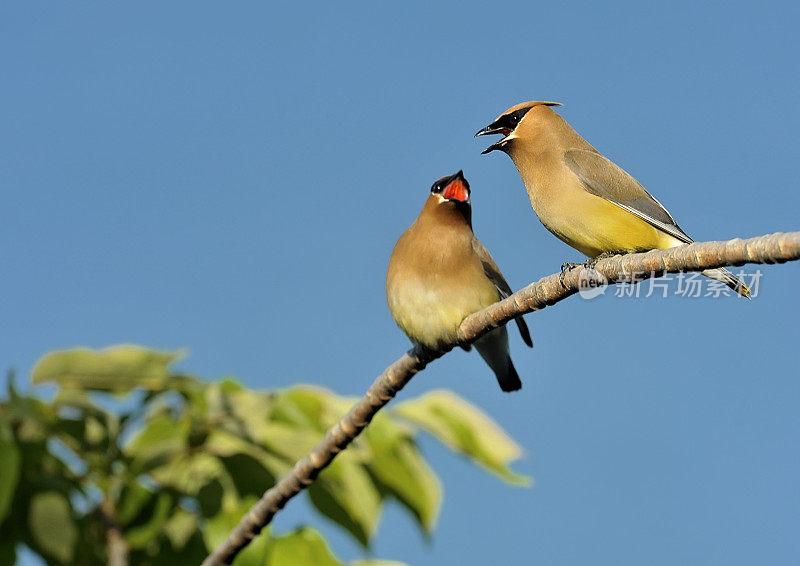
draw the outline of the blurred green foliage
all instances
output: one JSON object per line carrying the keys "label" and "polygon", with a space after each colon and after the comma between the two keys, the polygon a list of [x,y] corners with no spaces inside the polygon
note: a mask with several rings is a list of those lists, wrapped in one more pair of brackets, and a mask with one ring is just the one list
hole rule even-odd
{"label": "blurred green foliage", "polygon": [[[101,350],[77,349],[48,353],[34,366],[31,383],[56,385],[52,400],[20,394],[9,376],[7,397],[0,402],[0,565],[14,563],[17,546],[24,543],[50,565],[91,565],[109,562],[109,552],[123,552],[125,563],[151,566],[198,563],[223,539],[260,495],[322,439],[325,433],[355,401],[309,385],[269,392],[253,391],[230,379],[210,383],[171,370],[181,352],[163,352],[132,345],[120,345]],[[526,483],[508,467],[521,454],[517,445],[486,415],[451,392],[435,391],[415,400],[404,401],[378,414],[363,434],[327,468],[307,491],[313,507],[367,548],[376,530],[384,502],[391,497],[407,509],[424,534],[433,532],[442,500],[441,483],[418,449],[418,432],[424,431],[511,484]],[[234,561],[237,566],[343,565],[316,529],[305,527],[284,534],[266,530]],[[363,559],[352,566],[399,566],[396,562]]]}

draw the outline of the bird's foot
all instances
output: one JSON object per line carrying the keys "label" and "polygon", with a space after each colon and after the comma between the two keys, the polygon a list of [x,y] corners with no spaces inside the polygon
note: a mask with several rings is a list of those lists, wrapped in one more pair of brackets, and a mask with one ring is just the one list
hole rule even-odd
{"label": "bird's foot", "polygon": [[608,252],[604,252],[597,256],[593,258],[588,259],[583,265],[588,269],[592,269],[593,270],[597,263],[604,259],[631,252],[621,251],[610,251]]}
{"label": "bird's foot", "polygon": [[561,272],[559,277],[559,281],[562,287],[566,289],[567,287],[565,283],[565,277],[567,272],[575,268],[582,267],[584,264],[572,262],[564,262],[561,266]]}

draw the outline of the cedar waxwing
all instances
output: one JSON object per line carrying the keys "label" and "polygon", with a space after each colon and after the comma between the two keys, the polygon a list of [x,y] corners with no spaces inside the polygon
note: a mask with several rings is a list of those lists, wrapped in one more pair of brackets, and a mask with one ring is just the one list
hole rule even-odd
{"label": "cedar waxwing", "polygon": [[[387,301],[392,317],[413,343],[435,350],[456,339],[458,329],[464,318],[512,294],[511,289],[490,254],[473,234],[471,219],[470,186],[460,171],[454,175],[443,177],[434,183],[424,207],[413,224],[397,241],[389,261],[386,284]],[[479,353],[494,372],[503,391],[519,390],[522,384],[510,358],[507,329],[502,325],[473,342]],[[530,332],[521,316],[516,321],[523,339],[528,346],[532,346]]]}
{"label": "cedar waxwing", "polygon": [[[482,153],[501,150],[511,157],[526,187],[533,209],[546,228],[564,242],[591,258],[607,254],[665,249],[693,242],[691,238],[679,227],[667,210],[630,175],[600,153],[585,140],[551,107],[561,105],[553,102],[532,101],[516,105],[499,116],[493,123],[477,132],[475,137],[490,134],[502,134],[504,138],[485,149]],[[704,275],[723,282],[742,296],[749,298],[750,290],[728,270],[720,268],[702,271]]]}

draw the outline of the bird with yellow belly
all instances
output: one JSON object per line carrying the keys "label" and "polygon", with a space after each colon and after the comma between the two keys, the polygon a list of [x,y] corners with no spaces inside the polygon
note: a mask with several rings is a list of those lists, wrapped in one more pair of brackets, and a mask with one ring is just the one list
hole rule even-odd
{"label": "bird with yellow belly", "polygon": [[[516,105],[503,113],[493,122],[475,135],[502,134],[503,138],[486,149],[483,153],[500,150],[512,159],[526,187],[533,209],[544,226],[561,240],[590,258],[597,258],[608,254],[647,251],[654,249],[666,249],[693,242],[691,238],[681,229],[666,209],[629,174],[601,154],[576,132],[552,107],[561,105],[553,102],[533,101]],[[722,282],[742,296],[749,298],[750,290],[726,268],[703,270],[704,275]]]}

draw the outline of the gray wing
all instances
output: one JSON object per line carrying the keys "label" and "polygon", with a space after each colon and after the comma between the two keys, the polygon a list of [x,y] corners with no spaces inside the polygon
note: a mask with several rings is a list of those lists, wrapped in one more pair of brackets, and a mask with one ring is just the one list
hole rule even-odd
{"label": "gray wing", "polygon": [[692,239],[680,228],[666,209],[651,195],[644,188],[638,181],[603,155],[588,150],[572,149],[565,152],[564,161],[581,182],[586,191],[607,200],[642,219],[656,228],[665,232],[686,243],[691,243]]}
{"label": "gray wing", "polygon": [[[499,268],[486,248],[477,238],[473,238],[473,249],[481,261],[485,275],[492,281],[500,294],[501,298],[505,298],[514,293],[503,276]],[[514,319],[517,325],[522,338],[526,345],[532,348],[533,344],[529,330],[522,316],[520,316]]]}

